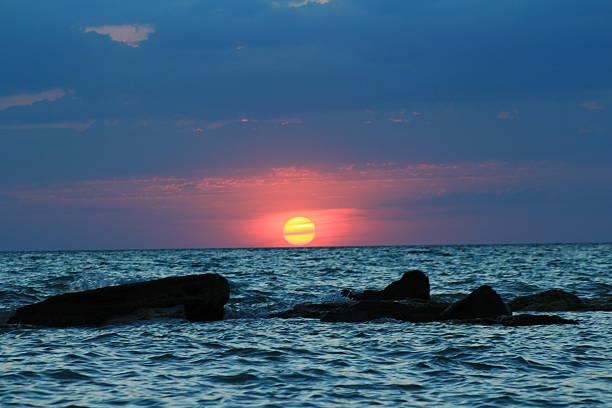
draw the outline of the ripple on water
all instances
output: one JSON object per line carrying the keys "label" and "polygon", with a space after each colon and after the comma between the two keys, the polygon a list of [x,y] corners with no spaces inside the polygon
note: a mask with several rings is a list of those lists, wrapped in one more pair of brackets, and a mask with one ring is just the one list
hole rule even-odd
{"label": "ripple on water", "polygon": [[612,354],[608,341],[612,333],[612,317],[606,312],[560,313],[563,317],[581,320],[578,326],[517,328],[405,323],[389,320],[360,324],[328,323],[305,319],[288,320],[248,318],[300,302],[331,297],[344,287],[381,288],[408,268],[423,268],[429,275],[434,293],[466,293],[479,284],[490,283],[506,297],[556,287],[587,295],[609,292],[612,245],[578,246],[523,246],[332,248],[311,249],[148,251],[0,254],[0,288],[6,310],[64,290],[63,284],[117,282],[207,271],[224,273],[231,281],[235,314],[231,320],[205,324],[183,324],[176,322],[153,322],[95,328],[30,330],[15,328],[0,330],[0,384],[15,392],[0,394],[0,406],[157,406],[180,407],[207,406],[255,407],[422,406],[458,407],[501,406],[611,406],[609,364]]}

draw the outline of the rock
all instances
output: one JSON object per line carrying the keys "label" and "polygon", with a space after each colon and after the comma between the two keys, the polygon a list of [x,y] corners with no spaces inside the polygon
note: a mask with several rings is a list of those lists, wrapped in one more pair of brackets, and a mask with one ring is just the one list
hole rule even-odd
{"label": "rock", "polygon": [[430,300],[430,286],[428,277],[421,270],[412,270],[404,273],[401,279],[390,284],[382,291],[367,290],[360,293],[354,293],[350,290],[345,289],[341,292],[343,296],[348,297],[353,300],[399,300],[412,298],[413,299],[419,299]]}
{"label": "rock", "polygon": [[350,302],[306,303],[299,304],[289,310],[271,314],[266,317],[270,318],[274,317],[281,318],[317,318],[329,322],[363,322],[381,318],[391,318],[404,321],[417,322],[427,322],[440,320],[440,313],[447,307],[449,303],[412,299],[395,302],[391,301],[372,301]]}
{"label": "rock", "polygon": [[512,300],[509,305],[513,311],[612,311],[612,299],[610,296],[590,299],[582,299],[572,293],[561,290],[555,289],[524,296],[520,296]]}
{"label": "rock", "polygon": [[346,304],[346,306],[331,310],[322,316],[321,320],[327,322],[364,322],[382,318],[390,318],[403,321],[414,322],[430,322],[440,320],[440,314],[449,304],[432,301],[418,300],[407,300],[398,302],[390,301],[375,301],[361,301],[357,303]]}
{"label": "rock", "polygon": [[575,320],[565,319],[559,316],[555,315],[541,315],[523,314],[518,315],[510,316],[503,316],[498,318],[500,323],[505,326],[510,326],[514,327],[519,326],[545,325],[560,324],[575,324],[579,323]]}
{"label": "rock", "polygon": [[513,311],[521,311],[525,310],[532,311],[563,311],[582,310],[584,305],[580,298],[573,294],[565,291],[553,289],[531,295],[521,296],[518,297],[509,302],[509,305]]}
{"label": "rock", "polygon": [[223,277],[216,274],[204,274],[168,278],[101,288],[87,291],[61,294],[31,305],[18,308],[7,323],[58,327],[81,326],[98,326],[112,320],[117,320],[145,309],[161,309],[182,306],[184,317],[190,321],[205,321],[222,320],[224,312],[224,304],[229,300],[229,282]]}
{"label": "rock", "polygon": [[504,315],[496,317],[485,317],[465,319],[459,319],[451,320],[451,323],[458,324],[498,325],[501,325],[511,327],[526,326],[541,325],[564,324],[577,324],[577,320],[571,320],[562,318],[556,315],[540,315],[523,314],[519,315],[508,316]]}
{"label": "rock", "polygon": [[347,307],[347,302],[328,302],[324,303],[303,303],[295,305],[292,309],[271,314],[266,316],[268,318],[313,318],[320,319],[328,312]]}
{"label": "rock", "polygon": [[608,295],[597,298],[583,299],[582,300],[584,306],[583,310],[590,311],[612,311],[612,296]]}
{"label": "rock", "polygon": [[508,306],[504,303],[500,296],[488,285],[483,285],[475,290],[464,298],[450,305],[447,309],[442,312],[441,317],[444,319],[463,319],[486,318],[492,318],[504,315],[511,315],[512,313]]}

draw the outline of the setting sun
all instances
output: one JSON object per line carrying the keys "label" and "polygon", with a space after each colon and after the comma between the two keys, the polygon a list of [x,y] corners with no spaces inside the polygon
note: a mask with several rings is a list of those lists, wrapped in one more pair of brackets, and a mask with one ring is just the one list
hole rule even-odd
{"label": "setting sun", "polygon": [[283,227],[284,238],[288,242],[295,245],[304,245],[309,243],[315,238],[315,224],[309,219],[305,217],[295,217],[288,220]]}

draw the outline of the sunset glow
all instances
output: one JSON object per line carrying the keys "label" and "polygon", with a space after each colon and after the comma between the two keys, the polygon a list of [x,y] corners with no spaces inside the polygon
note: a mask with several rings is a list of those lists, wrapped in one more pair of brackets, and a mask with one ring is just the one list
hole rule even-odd
{"label": "sunset glow", "polygon": [[294,245],[305,245],[311,242],[315,236],[315,224],[309,219],[305,217],[295,217],[288,220],[283,227],[283,233],[286,241]]}

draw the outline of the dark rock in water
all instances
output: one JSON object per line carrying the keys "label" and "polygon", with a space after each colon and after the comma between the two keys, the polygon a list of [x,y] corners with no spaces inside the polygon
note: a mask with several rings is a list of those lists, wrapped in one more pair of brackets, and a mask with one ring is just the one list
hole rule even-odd
{"label": "dark rock in water", "polygon": [[444,319],[462,319],[485,318],[492,318],[504,315],[511,315],[512,313],[508,306],[504,303],[500,296],[488,285],[483,285],[475,290],[464,298],[450,305],[447,309],[443,311],[441,317]]}
{"label": "dark rock in water", "polygon": [[343,307],[332,310],[324,314],[321,318],[322,321],[331,322],[364,322],[382,318],[390,318],[403,321],[414,322],[430,322],[440,320],[440,314],[449,304],[432,301],[418,300],[408,300],[396,302],[392,301],[374,301],[363,301],[356,303],[347,304]]}
{"label": "dark rock in water", "polygon": [[6,323],[15,313],[14,311],[0,311],[0,325]]}
{"label": "dark rock in water", "polygon": [[595,298],[591,299],[582,299],[572,293],[561,290],[554,289],[525,296],[520,296],[512,300],[509,305],[513,311],[612,311],[612,298],[608,297]]}
{"label": "dark rock in water", "polygon": [[169,308],[183,305],[184,317],[190,321],[208,321],[219,320],[223,318],[225,304],[229,298],[229,282],[223,277],[216,274],[204,274],[178,277],[171,277],[157,280],[113,286],[80,292],[61,294],[37,303],[19,308],[7,323],[14,324],[27,324],[58,327],[79,326],[97,326],[112,320],[116,320],[144,309]]}
{"label": "dark rock in water", "polygon": [[412,298],[413,299],[419,299],[430,300],[430,286],[428,277],[421,270],[412,270],[404,273],[401,279],[390,284],[382,291],[367,290],[360,293],[354,293],[350,290],[344,289],[341,294],[353,300],[399,300]]}
{"label": "dark rock in water", "polygon": [[404,321],[417,322],[428,322],[440,320],[440,313],[447,307],[448,303],[420,300],[406,300],[397,302],[391,301],[333,302],[319,304],[313,303],[302,303],[289,310],[272,314],[266,317],[291,318],[317,318],[329,322],[364,322],[380,318],[391,318]]}
{"label": "dark rock in water", "polygon": [[541,325],[564,324],[575,324],[579,323],[575,320],[561,318],[560,316],[554,315],[541,315],[523,314],[518,315],[510,316],[502,316],[498,318],[500,323],[505,326],[524,326]]}
{"label": "dark rock in water", "polygon": [[561,311],[582,310],[584,305],[580,298],[573,294],[565,291],[553,289],[531,295],[521,296],[518,297],[509,302],[509,305],[513,311],[529,310],[530,311]]}
{"label": "dark rock in water", "polygon": [[268,318],[312,318],[321,319],[326,313],[347,307],[347,302],[328,302],[326,303],[303,303],[295,305],[292,309],[271,314],[266,316]]}
{"label": "dark rock in water", "polygon": [[456,319],[451,321],[451,323],[460,324],[498,325],[513,327],[524,326],[563,324],[578,324],[576,320],[565,319],[555,315],[541,315],[521,314],[521,315],[490,317],[485,317],[465,319]]}
{"label": "dark rock in water", "polygon": [[582,299],[583,304],[584,306],[583,310],[590,311],[612,311],[612,296],[608,295],[597,298],[587,299]]}

